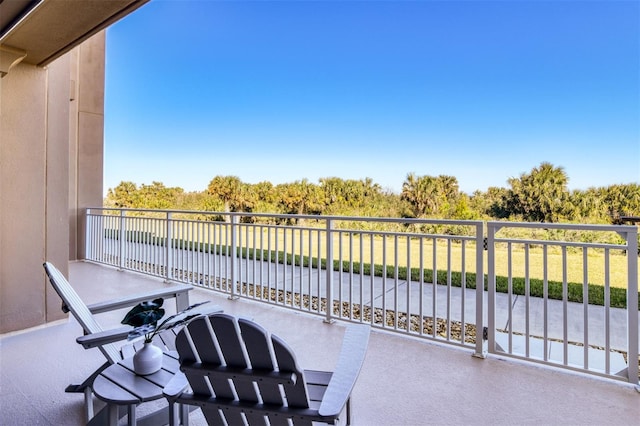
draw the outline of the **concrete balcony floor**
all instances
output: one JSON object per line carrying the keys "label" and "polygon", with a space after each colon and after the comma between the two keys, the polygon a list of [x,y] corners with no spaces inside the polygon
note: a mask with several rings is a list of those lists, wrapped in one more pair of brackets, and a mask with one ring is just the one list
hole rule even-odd
{"label": "concrete balcony floor", "polygon": [[[576,425],[635,424],[640,418],[640,393],[631,385],[491,356],[486,359],[475,358],[466,350],[373,330],[364,366],[353,393],[354,425],[499,424]],[[71,319],[23,332],[4,335],[0,337],[0,425],[83,425],[83,399],[81,394],[68,394],[63,391],[69,383],[79,383],[105,361],[98,349],[84,350],[75,341],[82,328]],[[301,367],[332,370],[337,359],[345,324],[324,324],[321,318],[245,300],[229,301],[226,296],[197,288],[191,292],[191,302],[210,300],[232,315],[250,317],[287,341],[297,353]],[[79,261],[70,265],[70,282],[88,304],[164,285],[162,280]],[[100,322],[106,327],[117,326],[124,311],[99,315]],[[196,410],[190,418],[193,425],[205,424],[202,414]],[[103,403],[95,401],[97,409]]]}

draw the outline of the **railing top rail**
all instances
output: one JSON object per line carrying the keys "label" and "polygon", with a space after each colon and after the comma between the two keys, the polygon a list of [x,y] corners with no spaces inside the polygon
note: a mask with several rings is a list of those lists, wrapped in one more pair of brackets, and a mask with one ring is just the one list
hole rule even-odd
{"label": "railing top rail", "polygon": [[558,223],[507,222],[505,221],[488,221],[487,226],[489,229],[494,228],[527,228],[577,230],[603,231],[616,232],[637,232],[638,228],[633,225],[613,225],[591,224]]}
{"label": "railing top rail", "polygon": [[157,213],[199,214],[210,215],[217,215],[233,217],[258,217],[281,218],[294,218],[314,220],[355,221],[368,221],[398,223],[435,224],[450,225],[481,226],[485,222],[473,220],[428,219],[408,218],[378,217],[348,216],[312,215],[283,214],[273,213],[230,212],[203,211],[183,210],[136,209],[128,208],[100,207],[91,207],[86,209],[89,212],[93,210],[108,211],[142,212]]}
{"label": "railing top rail", "polygon": [[582,247],[606,249],[627,249],[628,245],[624,244],[612,244],[588,242],[573,242],[553,240],[520,239],[514,238],[496,238],[493,242],[500,243],[511,243],[535,245],[559,246],[570,247],[577,247],[582,248]]}

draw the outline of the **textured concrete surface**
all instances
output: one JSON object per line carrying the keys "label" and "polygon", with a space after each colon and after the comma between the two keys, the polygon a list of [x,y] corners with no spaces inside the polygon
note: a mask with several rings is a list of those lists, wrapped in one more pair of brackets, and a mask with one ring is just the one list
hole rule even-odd
{"label": "textured concrete surface", "polygon": [[[470,351],[377,331],[372,332],[365,363],[353,394],[354,425],[503,424],[539,424],[612,425],[635,424],[640,417],[640,394],[631,385],[491,356],[486,359],[473,358]],[[67,384],[80,382],[105,361],[98,349],[83,350],[74,340],[82,331],[74,320],[64,320],[52,325],[17,334],[3,335],[0,340],[0,425],[83,425],[83,395],[63,393]],[[286,340],[296,352],[303,368],[332,369],[337,358],[344,329],[341,323],[325,324],[321,319],[281,308],[265,306],[245,300],[230,301],[224,296],[198,289],[191,292],[191,301],[209,300],[222,306],[227,313],[251,318]],[[161,280],[87,263],[71,263],[69,280],[88,304],[164,285]],[[125,312],[101,314],[100,321],[107,326],[116,326]],[[201,412],[191,413],[192,424],[205,425]],[[95,407],[100,408],[101,402],[95,400]],[[140,407],[141,413],[151,408]]]}

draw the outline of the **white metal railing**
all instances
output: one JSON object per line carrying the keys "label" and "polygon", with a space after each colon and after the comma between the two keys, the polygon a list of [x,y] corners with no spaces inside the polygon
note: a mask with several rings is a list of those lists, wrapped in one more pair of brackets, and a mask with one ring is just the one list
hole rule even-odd
{"label": "white metal railing", "polygon": [[[225,293],[231,298],[246,298],[322,316],[327,323],[336,320],[365,323],[385,330],[470,348],[481,358],[487,351],[637,383],[637,362],[619,367],[619,357],[638,360],[638,277],[637,254],[637,228],[633,226],[563,225],[496,222],[317,216],[92,208],[87,210],[86,259]],[[551,229],[619,234],[624,243],[616,244],[570,242],[500,237],[499,230],[508,228]],[[628,308],[616,308],[609,299],[614,286],[610,279],[612,258],[618,270],[621,258],[625,260],[624,281]],[[594,272],[593,252],[607,271],[601,272],[602,306],[588,304]],[[575,280],[566,261],[580,251],[584,261],[581,280]],[[582,303],[571,302],[577,282],[588,297]],[[552,292],[561,283],[560,301]],[[625,317],[623,331],[619,328],[619,317]],[[578,306],[583,315],[578,318],[574,313]],[[583,362],[575,363],[577,350]],[[559,266],[551,265],[559,255]]]}
{"label": "white metal railing", "polygon": [[[638,382],[638,235],[636,226],[619,226],[494,222],[487,222],[488,266],[488,329],[494,331],[488,334],[489,352],[500,354],[609,377],[619,377],[634,383]],[[498,232],[514,228],[535,232],[541,230],[568,232],[576,231],[620,235],[621,243],[553,241],[518,237],[501,237]],[[496,254],[499,246],[506,252],[507,275],[498,278]],[[515,273],[512,267],[517,264],[522,266],[521,273]],[[502,281],[503,293],[497,292],[498,280]],[[555,280],[549,274],[554,269],[559,271]],[[540,271],[539,278],[534,280],[536,264]],[[626,300],[626,307],[618,307],[622,299]],[[613,260],[617,260],[614,272],[612,265]],[[507,313],[502,318],[497,312]]]}

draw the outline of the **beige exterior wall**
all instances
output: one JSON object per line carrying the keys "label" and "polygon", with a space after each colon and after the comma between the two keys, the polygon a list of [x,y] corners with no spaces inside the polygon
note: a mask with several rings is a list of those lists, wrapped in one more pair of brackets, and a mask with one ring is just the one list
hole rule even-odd
{"label": "beige exterior wall", "polygon": [[84,207],[102,205],[103,129],[105,34],[101,32],[44,68],[26,64],[19,64],[0,80],[0,333],[23,329],[65,317],[60,310],[60,300],[45,279],[42,263],[46,260],[53,262],[65,274],[68,269],[68,260],[83,256],[82,233],[77,231]]}
{"label": "beige exterior wall", "polygon": [[104,31],[88,40],[72,52],[77,57],[72,66],[73,79],[76,84],[75,92],[76,100],[72,102],[72,113],[70,117],[70,128],[76,129],[71,138],[69,154],[72,166],[69,177],[70,207],[69,215],[70,221],[70,259],[83,259],[85,255],[85,221],[84,210],[88,207],[103,206],[103,168],[104,102],[105,60],[105,44]]}

